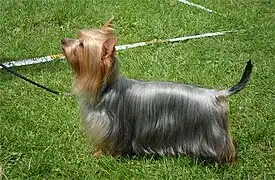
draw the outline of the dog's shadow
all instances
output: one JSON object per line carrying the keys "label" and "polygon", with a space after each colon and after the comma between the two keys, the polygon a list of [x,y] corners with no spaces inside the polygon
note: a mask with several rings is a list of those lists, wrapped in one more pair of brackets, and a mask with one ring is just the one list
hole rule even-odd
{"label": "dog's shadow", "polygon": [[187,155],[183,156],[183,155],[166,156],[156,155],[157,154],[151,155],[147,155],[139,156],[135,154],[124,154],[120,156],[118,156],[116,157],[116,161],[119,163],[127,163],[130,161],[128,160],[137,161],[142,161],[149,162],[147,161],[154,162],[166,162],[167,160],[170,161],[178,161],[189,166],[197,166],[206,167],[211,166],[219,169],[223,169],[225,167],[230,166],[233,164],[218,163],[215,159],[203,158],[204,157],[199,158],[191,155]]}

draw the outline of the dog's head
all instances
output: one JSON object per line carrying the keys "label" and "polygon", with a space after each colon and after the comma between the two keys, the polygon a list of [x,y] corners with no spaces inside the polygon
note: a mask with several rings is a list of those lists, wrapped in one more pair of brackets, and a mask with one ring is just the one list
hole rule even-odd
{"label": "dog's head", "polygon": [[92,29],[80,30],[77,36],[77,39],[73,39],[65,38],[61,40],[62,46],[63,51],[66,58],[71,65],[76,77],[75,81],[75,85],[77,92],[87,94],[93,96],[97,96],[101,89],[104,84],[108,83],[113,77],[116,66],[116,60],[115,56],[116,52],[115,47],[117,40],[117,38],[114,33],[114,29],[111,27],[111,19],[105,23],[101,29]]}

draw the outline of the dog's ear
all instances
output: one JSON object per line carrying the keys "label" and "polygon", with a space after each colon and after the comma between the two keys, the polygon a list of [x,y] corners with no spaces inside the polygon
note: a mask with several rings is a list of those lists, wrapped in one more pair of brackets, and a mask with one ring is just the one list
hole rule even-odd
{"label": "dog's ear", "polygon": [[105,59],[109,57],[114,55],[115,51],[115,46],[117,42],[117,38],[115,37],[111,37],[107,39],[106,39],[104,43],[103,44],[103,50],[102,48],[103,54],[103,59]]}
{"label": "dog's ear", "polygon": [[106,31],[108,28],[112,28],[112,24],[111,23],[114,18],[114,16],[112,17],[102,26],[101,30]]}

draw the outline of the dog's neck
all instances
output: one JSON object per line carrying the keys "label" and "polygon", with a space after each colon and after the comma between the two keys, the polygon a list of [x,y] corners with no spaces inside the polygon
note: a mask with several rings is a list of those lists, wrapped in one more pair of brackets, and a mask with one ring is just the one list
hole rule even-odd
{"label": "dog's neck", "polygon": [[110,74],[107,78],[102,79],[99,91],[95,94],[92,92],[87,91],[83,90],[84,91],[78,91],[77,93],[81,99],[85,99],[86,102],[90,104],[97,104],[109,88],[114,86],[114,84],[116,84],[120,76],[119,69],[119,62],[118,62],[116,57],[115,56],[113,60],[114,64],[113,68]]}

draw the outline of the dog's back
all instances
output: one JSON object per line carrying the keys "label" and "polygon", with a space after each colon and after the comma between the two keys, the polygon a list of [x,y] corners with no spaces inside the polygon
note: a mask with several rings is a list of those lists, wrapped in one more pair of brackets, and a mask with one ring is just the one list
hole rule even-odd
{"label": "dog's back", "polygon": [[222,153],[225,148],[231,145],[231,138],[226,136],[227,132],[227,126],[226,103],[217,97],[219,91],[211,89],[200,88],[190,85],[162,82],[141,82],[134,85],[126,91],[124,102],[120,109],[125,112],[127,118],[134,123],[134,129],[132,139],[132,146],[135,153],[140,154],[145,154],[150,153],[162,155],[190,154],[191,155],[207,157],[214,157],[218,160],[222,159]]}
{"label": "dog's back", "polygon": [[111,152],[116,151],[125,153],[132,152],[136,154],[148,154],[171,155],[187,154],[197,156],[213,158],[218,161],[222,161],[224,150],[228,147],[227,154],[234,152],[234,147],[228,133],[227,127],[226,104],[214,95],[220,91],[196,87],[191,85],[180,84],[169,82],[148,82],[124,79],[120,77],[117,82],[108,87],[102,100],[94,110],[92,114],[105,114],[106,118],[100,117],[93,118],[108,121],[104,123],[109,131],[105,133],[104,141],[108,142],[112,139],[112,144],[105,144],[106,148]]}

